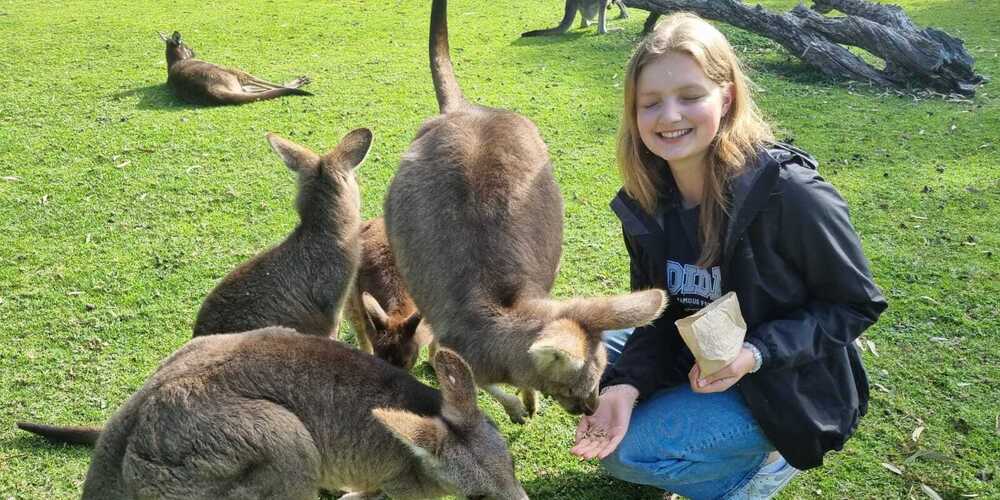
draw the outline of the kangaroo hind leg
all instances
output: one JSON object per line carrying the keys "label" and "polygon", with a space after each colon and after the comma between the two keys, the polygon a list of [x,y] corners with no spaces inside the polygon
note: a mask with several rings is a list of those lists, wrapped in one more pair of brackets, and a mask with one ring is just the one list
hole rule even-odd
{"label": "kangaroo hind leg", "polygon": [[[314,499],[318,497],[321,463],[320,454],[308,431],[294,414],[271,401],[240,399],[208,402],[195,414],[164,411],[161,415],[153,416],[149,435],[131,442],[123,464],[123,472],[133,498],[208,499]],[[153,436],[171,436],[170,440]]]}

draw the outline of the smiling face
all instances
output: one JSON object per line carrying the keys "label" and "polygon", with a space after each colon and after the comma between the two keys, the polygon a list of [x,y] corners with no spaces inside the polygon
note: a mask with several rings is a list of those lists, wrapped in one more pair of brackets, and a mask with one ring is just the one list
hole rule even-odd
{"label": "smiling face", "polygon": [[704,167],[709,147],[719,131],[721,120],[728,110],[731,102],[729,86],[721,86],[708,78],[693,57],[681,52],[667,52],[647,64],[638,75],[636,90],[636,119],[639,135],[646,148],[675,168]]}

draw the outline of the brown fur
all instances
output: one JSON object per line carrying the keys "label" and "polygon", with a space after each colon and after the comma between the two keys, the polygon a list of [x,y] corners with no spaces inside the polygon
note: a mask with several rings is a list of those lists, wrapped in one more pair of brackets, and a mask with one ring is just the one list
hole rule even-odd
{"label": "brown fur", "polygon": [[166,43],[166,57],[168,68],[168,85],[178,97],[190,103],[219,105],[230,104],[239,104],[291,95],[313,95],[300,88],[310,82],[309,77],[303,76],[284,84],[277,84],[259,78],[237,69],[221,67],[195,58],[193,50],[181,41],[181,35],[175,31],[169,39],[161,33],[160,37]]}
{"label": "brown fur", "polygon": [[83,488],[83,499],[315,499],[320,489],[356,491],[344,498],[374,498],[379,490],[395,499],[434,498],[450,494],[508,500],[527,500],[514,474],[511,458],[501,435],[475,406],[475,388],[468,366],[454,352],[439,352],[434,362],[442,392],[421,384],[406,372],[337,342],[298,334],[285,328],[269,328],[258,331],[193,339],[169,358],[111,419],[96,446]]}
{"label": "brown fur", "polygon": [[[600,337],[603,330],[641,325],[654,320],[662,311],[667,297],[660,289],[613,297],[557,301],[547,298],[556,276],[561,251],[563,206],[544,143],[532,121],[509,111],[483,107],[466,102],[455,79],[448,53],[446,1],[435,0],[432,9],[430,59],[441,115],[426,121],[408,150],[389,189],[385,209],[389,237],[401,273],[419,309],[434,328],[435,341],[460,353],[472,367],[478,383],[499,399],[515,422],[533,412],[535,388],[551,396],[572,413],[591,413],[596,407],[598,381],[607,361]],[[506,382],[522,389],[528,408],[489,385]]]}
{"label": "brown fur", "polygon": [[355,283],[347,305],[348,316],[362,350],[383,359],[396,366],[409,370],[416,362],[421,345],[427,342],[417,331],[422,319],[412,299],[406,290],[394,261],[385,230],[384,221],[381,217],[364,222],[361,231],[361,261]]}
{"label": "brown fur", "polygon": [[371,145],[373,135],[366,128],[350,132],[333,151],[321,157],[303,147],[271,134],[267,137],[274,149],[290,169],[298,173],[299,191],[296,203],[301,222],[281,244],[252,258],[228,274],[206,298],[198,314],[194,329],[194,336],[245,331],[268,326],[285,326],[310,335],[337,336],[342,311],[353,282],[360,258],[360,196],[354,170],[364,159]]}

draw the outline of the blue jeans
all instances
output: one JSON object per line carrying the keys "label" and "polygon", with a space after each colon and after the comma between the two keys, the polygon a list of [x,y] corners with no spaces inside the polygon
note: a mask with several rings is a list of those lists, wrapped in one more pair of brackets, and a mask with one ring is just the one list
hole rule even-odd
{"label": "blue jeans", "polygon": [[[753,418],[739,391],[735,387],[720,393],[702,394],[694,393],[687,384],[662,390],[643,400],[634,410],[625,436],[615,451],[601,463],[613,477],[630,482],[652,486],[697,500],[727,498],[748,482],[765,462],[768,454],[774,449]],[[631,330],[605,332],[609,363],[617,359]]]}

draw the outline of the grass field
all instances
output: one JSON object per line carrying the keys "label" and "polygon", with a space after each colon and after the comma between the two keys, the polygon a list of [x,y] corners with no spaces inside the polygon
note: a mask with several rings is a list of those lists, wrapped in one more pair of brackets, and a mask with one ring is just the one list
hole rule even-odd
{"label": "grass field", "polygon": [[[140,385],[163,358],[188,340],[199,303],[220,277],[250,256],[282,239],[295,223],[293,178],[263,138],[269,130],[319,150],[331,149],[348,129],[364,126],[375,130],[376,146],[359,172],[365,217],[378,215],[390,177],[420,122],[437,111],[426,61],[428,1],[369,1],[173,2],[0,0],[0,81],[0,462],[0,499],[76,498],[89,462],[89,449],[54,446],[14,430],[16,418],[63,423],[102,422]],[[949,102],[828,81],[765,39],[722,26],[752,71],[760,105],[785,138],[818,156],[823,174],[846,196],[876,278],[891,306],[866,336],[865,360],[873,383],[870,413],[843,452],[829,455],[826,467],[800,475],[781,498],[921,498],[924,484],[946,498],[1000,498],[1000,230],[1000,96],[995,83],[984,86],[973,101]],[[513,109],[535,120],[547,142],[566,204],[565,247],[556,296],[612,293],[627,289],[627,263],[617,221],[606,205],[619,187],[612,150],[621,103],[623,69],[646,15],[636,9],[622,32],[598,37],[592,28],[553,38],[521,40],[519,32],[551,25],[562,14],[562,0],[520,1],[452,0],[450,17],[453,58],[465,94],[480,103]],[[606,477],[595,463],[579,462],[568,453],[576,420],[546,399],[537,418],[522,427],[505,422],[499,405],[481,396],[480,405],[498,420],[518,463],[518,475],[533,499],[658,499],[657,491],[627,485]],[[308,73],[315,98],[294,97],[237,107],[201,108],[180,104],[166,89],[163,47],[155,31],[179,30],[202,58],[281,82]],[[918,24],[938,26],[964,39],[981,73],[1000,78],[1000,3],[995,0],[899,0]],[[772,0],[764,5],[787,9],[793,0]],[[417,374],[429,381],[429,368],[421,364]]]}

